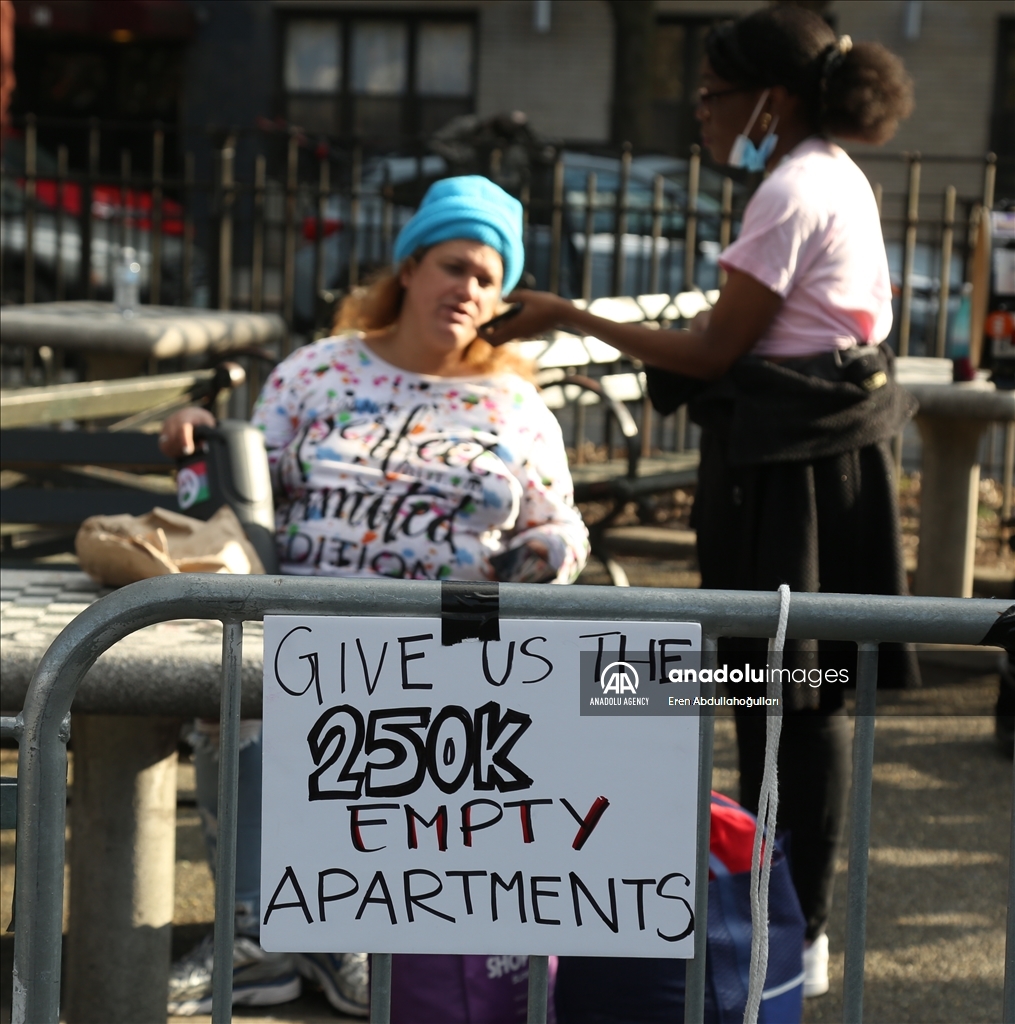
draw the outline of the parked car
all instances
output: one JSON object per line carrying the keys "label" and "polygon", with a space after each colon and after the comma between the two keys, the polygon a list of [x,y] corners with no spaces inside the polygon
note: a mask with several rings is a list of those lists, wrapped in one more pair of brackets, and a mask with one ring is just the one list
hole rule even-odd
{"label": "parked car", "polygon": [[[36,301],[56,298],[58,260],[67,295],[76,293],[81,274],[82,205],[85,193],[80,181],[58,181],[56,159],[41,147],[37,152],[38,176],[35,181],[35,213],[32,246],[34,256]],[[90,278],[96,295],[112,294],[114,268],[123,245],[135,249],[141,268],[141,289],[149,289],[153,195],[150,189],[126,188],[104,182],[91,185],[91,243]],[[19,139],[6,140],[3,155],[4,174],[0,199],[0,258],[4,260],[3,301],[22,301],[24,293],[24,258],[26,239],[24,158]],[[182,300],[182,242],[184,227],[182,204],[168,195],[162,201],[162,259],[161,302],[175,304]]]}

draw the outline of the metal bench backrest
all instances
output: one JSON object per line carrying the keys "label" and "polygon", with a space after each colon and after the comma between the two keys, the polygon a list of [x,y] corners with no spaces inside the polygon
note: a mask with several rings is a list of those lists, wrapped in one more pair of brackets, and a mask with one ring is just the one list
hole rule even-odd
{"label": "metal bench backrest", "polygon": [[[122,514],[143,515],[156,506],[179,512],[172,472],[175,464],[158,450],[157,435],[135,429],[148,422],[161,419],[177,408],[197,402],[213,403],[243,382],[246,374],[238,364],[224,363],[214,369],[108,381],[88,382],[4,391],[0,397],[0,458],[5,477],[0,516],[5,524],[18,524],[4,534],[16,533],[21,525],[24,540],[31,541],[36,526],[51,528],[44,543],[30,543],[19,552],[32,557],[70,549],[74,530],[89,516]],[[62,430],[54,426],[67,421],[82,423],[126,416],[101,430]]]}

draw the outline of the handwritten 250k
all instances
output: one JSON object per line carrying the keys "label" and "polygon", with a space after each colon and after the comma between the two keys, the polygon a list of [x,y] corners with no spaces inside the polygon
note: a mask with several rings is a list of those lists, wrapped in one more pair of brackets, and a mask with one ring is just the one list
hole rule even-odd
{"label": "handwritten 250k", "polygon": [[458,705],[446,705],[433,716],[430,706],[372,709],[366,721],[358,708],[347,703],[326,709],[318,718],[306,738],[315,767],[308,777],[309,800],[358,800],[364,795],[372,797],[402,797],[418,792],[427,775],[442,793],[456,793],[470,778],[474,790],[511,792],[530,788],[534,780],[510,758],[513,746],[532,724],[531,716],[491,701],[471,712]]}

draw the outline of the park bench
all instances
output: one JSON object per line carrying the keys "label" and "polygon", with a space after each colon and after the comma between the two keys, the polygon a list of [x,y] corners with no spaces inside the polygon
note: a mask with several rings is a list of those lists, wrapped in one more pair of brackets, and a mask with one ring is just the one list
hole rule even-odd
{"label": "park bench", "polygon": [[[17,544],[33,557],[70,549],[76,527],[91,514],[143,514],[155,504],[177,510],[171,463],[158,450],[155,435],[136,429],[196,400],[207,403],[243,382],[243,370],[235,364],[224,364],[216,370],[8,391],[2,395],[2,522],[4,549],[8,557]],[[640,520],[647,522],[652,497],[695,483],[698,451],[652,452],[650,442],[651,412],[640,367],[600,340],[556,331],[548,338],[520,343],[524,354],[535,361],[544,400],[569,428],[575,455],[571,465],[577,503],[600,503],[605,509],[589,526],[593,553],[604,563],[615,585],[628,585],[615,553],[635,554],[660,545],[645,532],[663,535],[682,550],[689,546],[686,532],[612,525],[631,501],[638,505]],[[688,321],[715,298],[697,291],[672,297],[666,294],[600,299],[590,304],[591,311],[618,321],[668,324]],[[584,459],[589,413],[602,428],[607,458],[599,462]],[[92,421],[126,415],[101,431],[54,430],[63,420]],[[641,430],[628,407],[641,408]],[[27,543],[33,533],[39,535],[39,543]]]}
{"label": "park bench", "polygon": [[[652,412],[641,367],[598,338],[555,332],[545,339],[519,343],[525,356],[534,360],[544,401],[560,417],[566,440],[576,453],[570,465],[577,503],[604,503],[605,509],[594,521],[587,517],[593,554],[604,564],[614,585],[628,586],[626,575],[614,556],[652,554],[662,557],[685,557],[694,547],[694,532],[650,527],[652,498],[696,482],[699,454],[697,450],[652,451]],[[687,323],[715,301],[716,293],[688,292],[673,296],[667,294],[600,298],[590,303],[589,311],[619,322],[639,322],[662,327]],[[583,458],[590,410],[597,407],[607,459],[590,463]],[[638,506],[639,527],[615,526],[615,521],[631,502]],[[628,406],[641,409],[640,428]],[[621,439],[619,455],[612,441],[617,432]]]}
{"label": "park bench", "polygon": [[[173,462],[158,450],[157,434],[140,429],[161,420],[178,407],[198,403],[224,409],[223,399],[246,378],[239,364],[226,362],[210,369],[109,381],[97,381],[12,390],[0,393],[0,527],[5,561],[31,559],[70,550],[78,525],[91,515],[144,514],[157,505],[178,512]],[[59,429],[69,423],[82,429]],[[104,421],[102,429],[86,429]]]}

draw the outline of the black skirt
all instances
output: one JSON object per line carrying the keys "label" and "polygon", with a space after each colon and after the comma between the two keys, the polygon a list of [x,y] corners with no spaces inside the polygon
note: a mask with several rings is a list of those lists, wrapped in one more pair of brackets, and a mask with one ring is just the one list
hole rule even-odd
{"label": "black skirt", "polygon": [[[891,595],[907,593],[893,459],[889,444],[915,410],[915,401],[895,384],[892,352],[885,346],[870,346],[775,364],[750,356],[741,359],[722,380],[691,389],[675,375],[648,369],[650,394],[660,411],[672,411],[672,397],[695,392],[689,403],[690,418],[702,427],[699,475],[691,522],[695,529],[703,588],[771,591],[786,583],[793,591]],[[856,654],[853,644],[798,641],[787,644],[784,666],[848,668],[848,679],[855,679]],[[892,687],[919,685],[918,665],[911,649],[899,644],[882,644],[879,659],[878,685]],[[792,685],[784,693],[786,710],[834,711],[843,704],[843,688]],[[723,657],[742,656],[758,668],[765,664],[765,641],[725,640],[719,645]]]}

